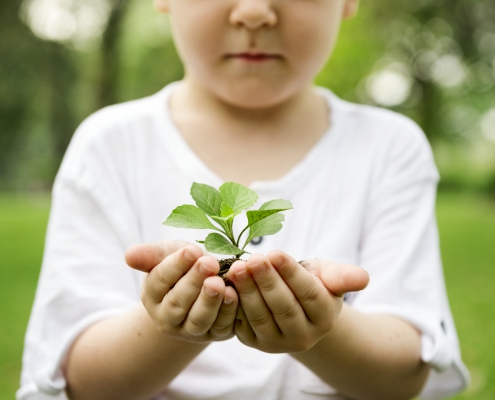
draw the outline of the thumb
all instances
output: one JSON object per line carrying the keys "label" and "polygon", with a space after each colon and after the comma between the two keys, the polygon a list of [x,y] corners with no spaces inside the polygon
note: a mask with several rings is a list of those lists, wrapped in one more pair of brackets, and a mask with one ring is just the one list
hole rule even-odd
{"label": "thumb", "polygon": [[366,288],[369,282],[369,275],[365,270],[358,266],[347,264],[340,264],[325,260],[311,260],[310,262],[316,274],[330,292],[337,296],[341,297],[348,292],[360,291]]}
{"label": "thumb", "polygon": [[134,245],[128,248],[125,254],[125,262],[132,268],[148,273],[157,265],[170,255],[176,252],[181,248],[191,244],[191,243],[185,241],[169,240],[164,240],[159,242]]}

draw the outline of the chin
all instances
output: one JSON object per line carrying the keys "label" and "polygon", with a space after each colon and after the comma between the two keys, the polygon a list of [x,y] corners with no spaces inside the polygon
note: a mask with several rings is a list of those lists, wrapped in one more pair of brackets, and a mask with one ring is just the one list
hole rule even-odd
{"label": "chin", "polygon": [[246,109],[265,109],[277,106],[290,98],[294,93],[286,87],[281,87],[277,88],[272,85],[254,84],[229,84],[215,90],[216,94],[220,100],[235,107]]}

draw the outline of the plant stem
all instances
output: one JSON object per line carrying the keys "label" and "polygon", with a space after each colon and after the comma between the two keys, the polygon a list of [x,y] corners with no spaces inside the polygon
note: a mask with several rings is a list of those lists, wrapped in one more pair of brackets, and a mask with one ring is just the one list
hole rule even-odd
{"label": "plant stem", "polygon": [[[225,231],[225,230],[219,228],[215,228],[215,230],[221,233],[226,234],[227,234]],[[229,235],[228,238],[230,239]]]}
{"label": "plant stem", "polygon": [[[241,238],[243,234],[249,227],[249,225],[245,227],[242,231],[238,237],[236,244],[237,247],[239,247],[239,245]],[[247,243],[243,246],[245,247]]]}
{"label": "plant stem", "polygon": [[219,233],[220,231],[223,235],[224,236],[233,243],[232,239],[228,234],[227,232],[221,231],[219,229]]}
{"label": "plant stem", "polygon": [[244,245],[241,249],[243,252],[245,248],[250,241],[251,240],[247,241],[247,239]]}
{"label": "plant stem", "polygon": [[229,237],[233,245],[237,247],[237,246],[234,235],[233,230],[233,219],[229,221],[228,220],[227,224],[229,235]]}
{"label": "plant stem", "polygon": [[218,222],[214,220],[212,221],[220,226],[220,228],[216,228],[215,226],[215,229],[223,234],[236,246],[235,241],[233,233],[228,221],[226,221],[223,223]]}

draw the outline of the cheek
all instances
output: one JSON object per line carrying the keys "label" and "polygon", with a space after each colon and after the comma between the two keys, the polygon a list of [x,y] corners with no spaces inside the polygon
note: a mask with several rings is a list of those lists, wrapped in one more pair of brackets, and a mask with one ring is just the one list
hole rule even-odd
{"label": "cheek", "polygon": [[218,9],[208,1],[209,8],[205,7],[204,3],[195,2],[194,7],[189,7],[185,10],[185,6],[179,7],[172,19],[174,27],[174,40],[180,54],[186,65],[197,67],[211,63],[221,55],[220,50],[224,47],[222,43],[225,29],[224,25],[226,17],[221,9]]}
{"label": "cheek", "polygon": [[325,2],[314,3],[291,11],[292,18],[286,18],[284,24],[281,28],[284,33],[284,44],[295,57],[292,62],[305,65],[309,68],[315,68],[315,64],[321,67],[329,56],[332,50],[337,37],[340,24],[340,9],[332,5],[335,2],[326,2],[328,4],[321,4]]}

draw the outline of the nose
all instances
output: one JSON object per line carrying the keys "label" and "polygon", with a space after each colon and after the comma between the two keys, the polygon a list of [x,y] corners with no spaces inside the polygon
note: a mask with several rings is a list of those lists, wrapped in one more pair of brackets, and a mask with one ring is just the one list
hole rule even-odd
{"label": "nose", "polygon": [[237,27],[244,27],[250,30],[256,30],[265,27],[273,27],[277,22],[277,16],[271,5],[272,0],[238,0],[230,15],[229,19],[231,24]]}

